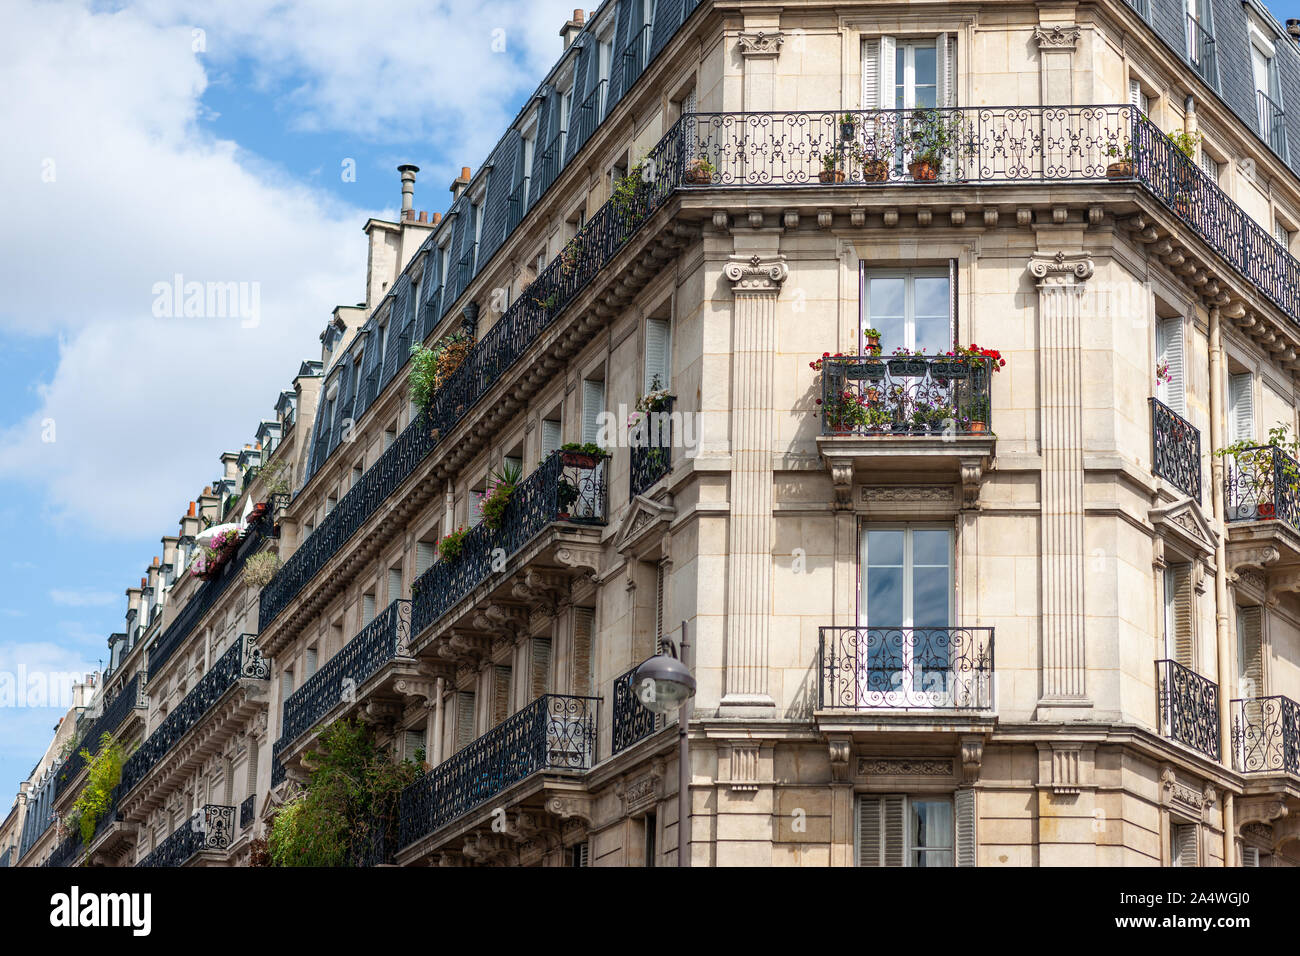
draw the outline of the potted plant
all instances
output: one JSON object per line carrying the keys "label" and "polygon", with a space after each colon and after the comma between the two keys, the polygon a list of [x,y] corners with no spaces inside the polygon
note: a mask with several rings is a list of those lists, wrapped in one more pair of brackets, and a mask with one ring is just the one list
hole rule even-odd
{"label": "potted plant", "polygon": [[937,109],[918,109],[913,112],[910,123],[909,173],[914,181],[925,182],[936,181],[943,162],[956,142],[957,132],[954,124]]}
{"label": "potted plant", "polygon": [[853,158],[862,168],[864,182],[884,182],[889,180],[891,165],[891,146],[882,134],[867,135],[865,142],[855,143],[851,146]]}
{"label": "potted plant", "polygon": [[470,529],[461,527],[441,538],[438,544],[438,552],[442,560],[453,561],[459,557],[463,549],[465,539]]}
{"label": "potted plant", "polygon": [[866,425],[868,421],[868,405],[864,396],[855,393],[846,388],[824,402],[820,398],[816,400],[821,412],[825,426],[832,434],[850,434],[858,427]]}
{"label": "potted plant", "polygon": [[502,525],[506,507],[514,490],[522,478],[522,470],[520,465],[514,462],[505,462],[500,468],[493,471],[489,478],[489,489],[480,506],[483,523],[492,530],[498,530]]}
{"label": "potted plant", "polygon": [[562,477],[557,484],[557,519],[564,520],[569,519],[572,506],[579,496],[578,488],[566,478]]}
{"label": "potted plant", "polygon": [[1134,169],[1133,156],[1134,148],[1132,142],[1126,140],[1122,146],[1117,143],[1111,143],[1108,147],[1106,155],[1114,160],[1108,164],[1106,173],[1108,179],[1113,180],[1127,179],[1132,178]]}
{"label": "potted plant", "polygon": [[989,402],[987,397],[981,394],[973,397],[967,405],[967,411],[969,419],[969,431],[977,434],[986,432],[989,413]]}
{"label": "potted plant", "polygon": [[1191,133],[1184,131],[1166,134],[1172,144],[1187,162],[1175,162],[1172,171],[1174,180],[1171,184],[1174,210],[1184,217],[1190,217],[1192,213],[1193,200],[1197,192],[1197,170],[1195,159],[1202,137],[1199,131]]}
{"label": "potted plant", "polygon": [[821,172],[817,175],[820,183],[844,183],[845,175],[844,170],[837,168],[838,159],[833,151],[827,153],[823,158]]}
{"label": "potted plant", "polygon": [[604,456],[604,451],[598,444],[591,442],[579,444],[570,442],[561,446],[560,452],[563,465],[584,468],[594,468]]}
{"label": "potted plant", "polygon": [[869,328],[864,330],[863,335],[869,354],[878,356],[881,352],[881,334],[876,328]]}
{"label": "potted plant", "polygon": [[712,183],[716,170],[712,163],[703,155],[689,163],[685,175],[685,182],[690,185],[708,185]]}
{"label": "potted plant", "polygon": [[887,363],[890,374],[901,377],[915,377],[924,376],[928,370],[928,364],[923,354],[901,346],[892,353],[893,357]]}
{"label": "potted plant", "polygon": [[842,140],[849,141],[855,138],[857,123],[857,119],[854,114],[845,112],[840,119],[840,135]]}

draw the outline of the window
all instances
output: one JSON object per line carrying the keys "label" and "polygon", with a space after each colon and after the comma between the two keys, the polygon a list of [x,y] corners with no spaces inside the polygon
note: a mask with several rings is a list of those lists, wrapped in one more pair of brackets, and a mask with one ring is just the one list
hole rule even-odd
{"label": "window", "polygon": [[950,867],[954,865],[955,835],[952,800],[948,797],[899,795],[861,795],[859,799],[857,827],[858,865],[865,867]]}
{"label": "window", "polygon": [[1292,241],[1294,233],[1280,217],[1275,217],[1273,234],[1275,239],[1286,251],[1290,251]]}
{"label": "window", "polygon": [[552,640],[548,637],[533,637],[530,643],[530,661],[531,675],[530,700],[535,700],[540,697],[551,692],[552,656]]}
{"label": "window", "polygon": [[1207,175],[1216,185],[1220,183],[1221,167],[1220,162],[1213,157],[1202,147],[1199,153],[1199,163],[1203,170]]}
{"label": "window", "polygon": [[573,90],[571,88],[562,92],[559,106],[560,114],[560,124],[558,157],[563,157],[565,153],[568,133],[570,129],[570,123],[573,101]]}
{"label": "window", "polygon": [[656,866],[656,854],[657,818],[655,813],[648,813],[644,818],[644,864],[648,869]]}
{"label": "window", "polygon": [[859,640],[858,677],[860,699],[874,699],[886,706],[940,706],[949,702],[952,694],[949,634],[944,629],[936,633],[928,628],[948,629],[953,623],[953,532],[949,527],[865,527],[861,539],[861,591],[859,599],[859,626],[867,629]]}
{"label": "window", "polygon": [[1175,867],[1195,867],[1199,865],[1198,826],[1193,823],[1173,823],[1171,827],[1171,865]]}
{"label": "window", "polygon": [[390,427],[383,432],[383,450],[387,451],[395,441],[397,436],[397,431],[395,427]]}
{"label": "window", "polygon": [[472,489],[468,492],[467,507],[467,527],[475,527],[482,522],[482,506],[486,496],[486,491],[480,487],[479,489]]}
{"label": "window", "polygon": [[360,464],[353,466],[351,474],[351,483],[350,487],[356,486],[361,480],[365,471]]}
{"label": "window", "polygon": [[282,701],[288,698],[292,693],[294,689],[294,676],[292,668],[286,668],[282,674],[281,695]]}
{"label": "window", "polygon": [[569,865],[572,867],[585,867],[589,866],[589,843],[585,841],[569,848]]}
{"label": "window", "polygon": [[387,600],[390,604],[403,596],[403,572],[400,566],[389,568],[387,587]]}
{"label": "window", "polygon": [[543,461],[561,446],[562,425],[558,418],[548,418],[541,421],[540,438],[540,456]]}
{"label": "window", "polygon": [[1151,112],[1151,100],[1149,95],[1145,92],[1139,79],[1135,77],[1130,77],[1129,85],[1130,99],[1131,104],[1136,107],[1145,115],[1149,116]]}
{"label": "window", "polygon": [[1263,665],[1262,608],[1258,606],[1239,606],[1236,615],[1238,678],[1237,696],[1244,700],[1263,696]]}
{"label": "window", "polygon": [[1228,438],[1230,444],[1240,441],[1255,438],[1253,398],[1254,394],[1253,376],[1247,372],[1230,374],[1228,380],[1229,393],[1228,398]]}
{"label": "window", "polygon": [[881,340],[886,353],[902,347],[930,354],[943,354],[952,348],[954,335],[953,328],[950,275],[947,270],[873,271],[865,273],[862,311],[862,329],[875,328],[881,333]]}
{"label": "window", "polygon": [[573,608],[572,676],[571,693],[576,696],[591,696],[593,692],[593,644],[595,611],[591,608]]}
{"label": "window", "polygon": [[304,668],[304,680],[310,679],[317,671],[319,657],[317,648],[313,646],[306,648]]}
{"label": "window", "polygon": [[1192,563],[1184,562],[1169,565],[1164,571],[1164,645],[1164,657],[1190,669],[1194,669],[1195,655],[1195,627],[1196,603]]}
{"label": "window", "polygon": [[1186,0],[1187,27],[1186,34],[1188,59],[1200,76],[1213,86],[1218,81],[1215,65],[1215,42],[1213,36],[1212,0]]}
{"label": "window", "polygon": [[475,735],[474,727],[475,695],[473,691],[456,692],[455,731],[455,749],[458,751],[473,742]]}
{"label": "window", "polygon": [[1167,382],[1163,378],[1157,381],[1156,398],[1181,416],[1186,414],[1186,391],[1184,381],[1184,324],[1181,316],[1156,320],[1156,351],[1157,367],[1168,367]]}
{"label": "window", "polygon": [[512,668],[507,665],[496,665],[493,670],[492,724],[495,726],[503,722],[512,713],[511,700],[512,676]]}
{"label": "window", "polygon": [[597,443],[600,433],[601,416],[605,409],[605,384],[603,380],[585,379],[582,384],[582,426],[581,443]]}
{"label": "window", "polygon": [[1275,152],[1286,158],[1286,133],[1284,119],[1284,109],[1275,48],[1272,42],[1253,22],[1249,24],[1251,44],[1252,72],[1256,93],[1258,128],[1261,136]]}
{"label": "window", "polygon": [[405,760],[418,763],[423,763],[427,760],[425,733],[424,729],[406,729],[403,736],[403,755]]}
{"label": "window", "polygon": [[436,552],[436,541],[418,541],[416,545],[416,555],[415,578],[421,577],[433,564]]}
{"label": "window", "polygon": [[361,618],[360,625],[363,628],[372,622],[376,615],[376,594],[373,591],[363,594],[361,606]]}
{"label": "window", "polygon": [[665,319],[648,319],[646,325],[646,343],[644,389],[648,392],[657,388],[668,388],[670,381],[670,364],[671,346],[670,323]]}
{"label": "window", "polygon": [[955,85],[955,37],[950,34],[941,34],[936,38],[904,40],[889,36],[864,39],[862,49],[862,108],[867,109],[901,109],[947,107],[956,106]]}

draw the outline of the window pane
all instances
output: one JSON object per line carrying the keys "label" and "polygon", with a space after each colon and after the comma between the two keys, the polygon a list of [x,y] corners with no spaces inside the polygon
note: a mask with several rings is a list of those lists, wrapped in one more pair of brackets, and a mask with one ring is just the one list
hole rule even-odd
{"label": "window pane", "polygon": [[915,68],[915,106],[920,107],[933,107],[937,105],[936,47],[932,46],[916,47],[914,56]]}
{"label": "window pane", "polygon": [[914,280],[915,314],[915,330],[916,348],[928,354],[941,354],[950,350],[952,346],[950,311],[949,281],[947,276],[919,277]]}
{"label": "window pane", "polygon": [[876,328],[881,334],[882,345],[886,353],[905,344],[905,279],[899,278],[872,278],[868,280],[868,300],[863,319],[863,328]]}
{"label": "window pane", "polygon": [[952,848],[953,844],[953,823],[951,802],[947,800],[918,800],[914,799],[909,802],[912,808],[911,821],[912,830],[911,844],[914,849]]}

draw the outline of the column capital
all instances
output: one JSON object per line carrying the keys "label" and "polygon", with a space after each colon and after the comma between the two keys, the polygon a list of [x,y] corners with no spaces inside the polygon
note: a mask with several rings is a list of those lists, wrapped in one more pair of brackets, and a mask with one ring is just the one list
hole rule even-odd
{"label": "column capital", "polygon": [[774,58],[778,56],[784,39],[783,34],[779,31],[771,33],[760,31],[756,32],[743,32],[738,35],[739,51],[742,57],[749,57]]}
{"label": "column capital", "polygon": [[1031,275],[1036,278],[1040,289],[1052,287],[1074,287],[1094,275],[1094,264],[1091,254],[1086,252],[1068,254],[1060,250],[1054,254],[1040,253],[1032,254],[1028,262],[1028,269]]}
{"label": "column capital", "polygon": [[752,255],[748,257],[732,255],[730,262],[724,268],[725,277],[732,283],[733,293],[770,294],[778,294],[782,284],[789,274],[785,255],[767,257]]}
{"label": "column capital", "polygon": [[1075,24],[1059,24],[1049,27],[1042,26],[1034,28],[1034,38],[1040,50],[1074,50],[1081,35],[1081,29]]}

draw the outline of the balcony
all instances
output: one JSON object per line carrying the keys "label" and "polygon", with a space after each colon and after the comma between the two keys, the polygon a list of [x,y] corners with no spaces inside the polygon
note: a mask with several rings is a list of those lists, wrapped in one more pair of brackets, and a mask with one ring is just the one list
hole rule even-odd
{"label": "balcony", "polygon": [[1257,91],[1257,109],[1259,132],[1264,141],[1269,144],[1273,151],[1285,160],[1288,156],[1288,146],[1285,113],[1282,107],[1264,91]]}
{"label": "balcony", "polygon": [[403,850],[525,779],[547,773],[580,774],[595,765],[599,698],[552,695],[542,696],[502,722],[408,787],[402,794],[400,804],[399,845]]}
{"label": "balcony", "polygon": [[42,863],[42,867],[66,867],[78,865],[80,861],[82,845],[80,831],[74,831],[62,840],[55,848],[47,859]]}
{"label": "balcony", "polygon": [[1225,516],[1227,523],[1230,555],[1235,565],[1261,567],[1273,572],[1300,567],[1300,464],[1280,447],[1268,445],[1241,449],[1225,458]]}
{"label": "balcony", "polygon": [[1152,445],[1152,471],[1155,476],[1168,481],[1199,504],[1202,498],[1201,442],[1199,430],[1159,400],[1151,397]]}
{"label": "balcony", "polygon": [[255,641],[256,635],[243,634],[233,643],[155,730],[125,762],[117,793],[125,796],[141,783],[180,741],[243,680],[268,681],[270,674],[269,662],[262,657]]}
{"label": "balcony", "polygon": [[368,624],[337,653],[285,700],[283,706],[280,738],[273,747],[273,758],[278,761],[293,743],[323,721],[333,711],[346,702],[357,702],[362,685],[387,663],[409,654],[412,601],[398,598]]}
{"label": "balcony", "polygon": [[1188,14],[1186,18],[1187,32],[1187,55],[1190,63],[1203,80],[1213,88],[1217,89],[1218,78],[1215,42],[1213,35],[1196,17]]}
{"label": "balcony", "polygon": [[231,806],[205,805],[136,865],[142,867],[182,867],[200,853],[228,850],[234,838],[235,828],[235,808]]}
{"label": "balcony", "polygon": [[255,821],[255,808],[256,794],[250,794],[245,800],[241,802],[239,809],[239,825],[241,830],[249,828]]}
{"label": "balcony", "polygon": [[886,627],[830,626],[820,628],[818,711],[991,711],[994,705],[992,681],[994,665],[992,628],[940,627]]}
{"label": "balcony", "polygon": [[81,737],[80,742],[72,754],[65,759],[57,774],[54,792],[56,801],[77,778],[86,765],[86,761],[81,752],[84,748],[93,757],[99,753],[103,734],[117,734],[130,717],[137,716],[143,719],[147,706],[147,700],[140,674],[136,674],[104,709],[100,717],[95,720]]}
{"label": "balcony", "polygon": [[617,754],[655,733],[665,725],[664,716],[648,710],[638,697],[632,684],[632,678],[638,668],[634,667],[614,680],[613,688],[612,727],[612,753]]}
{"label": "balcony", "polygon": [[1195,750],[1216,761],[1220,759],[1219,690],[1217,684],[1175,661],[1166,659],[1156,662],[1158,695],[1159,729],[1161,735]]}
{"label": "balcony", "polygon": [[1243,773],[1283,773],[1300,776],[1300,705],[1284,695],[1232,700],[1232,740],[1234,769]]}
{"label": "balcony", "polygon": [[632,441],[630,449],[630,498],[645,493],[672,470],[672,455],[674,431],[673,412],[675,397],[670,396],[665,400],[663,410],[647,413],[640,430],[634,429],[632,434],[636,436]]}
{"label": "balcony", "polygon": [[819,407],[822,424],[818,447],[834,479],[838,497],[847,502],[855,472],[861,475],[903,477],[909,475],[962,481],[967,502],[978,501],[979,480],[993,455],[996,441],[991,422],[991,360],[983,356],[867,356],[822,358]]}

